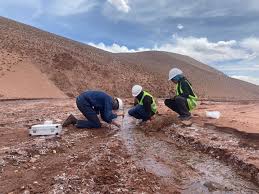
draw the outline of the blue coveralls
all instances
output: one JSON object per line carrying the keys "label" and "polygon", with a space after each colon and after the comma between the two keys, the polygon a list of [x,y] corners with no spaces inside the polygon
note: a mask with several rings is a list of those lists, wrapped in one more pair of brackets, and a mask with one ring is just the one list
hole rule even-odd
{"label": "blue coveralls", "polygon": [[77,97],[76,102],[78,108],[87,119],[88,120],[78,120],[76,124],[77,129],[78,128],[100,128],[101,124],[99,119],[96,115],[100,114],[102,119],[107,123],[111,123],[113,119],[117,118],[117,115],[112,113],[112,97],[105,93],[106,92],[98,91],[87,91],[82,93]]}
{"label": "blue coveralls", "polygon": [[128,111],[128,114],[133,117],[137,119],[139,119],[143,121],[147,121],[150,117],[150,116],[145,110],[144,106],[142,105],[137,105],[135,106]]}

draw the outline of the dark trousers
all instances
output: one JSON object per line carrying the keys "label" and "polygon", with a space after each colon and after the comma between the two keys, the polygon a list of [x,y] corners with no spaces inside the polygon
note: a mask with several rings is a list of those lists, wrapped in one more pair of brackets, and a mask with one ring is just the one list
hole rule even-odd
{"label": "dark trousers", "polygon": [[[147,121],[150,117],[150,115],[146,112],[144,108],[145,107],[141,105],[137,105],[135,106],[128,111],[128,114],[133,117],[137,119],[142,119],[143,121]],[[151,115],[152,116],[155,114],[153,113]]]}
{"label": "dark trousers", "polygon": [[166,99],[164,103],[165,103],[165,105],[177,113],[181,116],[189,116],[192,114],[189,111],[187,100],[186,98],[179,96],[177,96],[173,99]]}
{"label": "dark trousers", "polygon": [[78,108],[84,116],[85,116],[87,120],[78,120],[76,124],[76,127],[79,128],[100,128],[101,126],[101,124],[96,112],[86,99],[85,99],[81,97],[77,97],[76,102]]}

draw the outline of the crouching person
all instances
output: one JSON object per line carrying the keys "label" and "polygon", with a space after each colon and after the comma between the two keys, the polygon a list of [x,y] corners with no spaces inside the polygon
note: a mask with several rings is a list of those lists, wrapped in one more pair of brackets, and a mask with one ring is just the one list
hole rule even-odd
{"label": "crouching person", "polygon": [[84,115],[87,120],[79,120],[75,118],[72,114],[66,119],[62,126],[65,127],[71,124],[76,126],[78,128],[101,128],[101,123],[97,115],[100,114],[103,121],[107,123],[112,124],[118,127],[120,127],[120,125],[113,120],[119,116],[124,116],[121,114],[117,114],[113,113],[113,110],[122,110],[123,108],[123,103],[121,99],[119,98],[114,98],[110,96],[104,92],[100,91],[88,91],[81,93],[76,99],[76,103],[78,108],[83,115]]}
{"label": "crouching person", "polygon": [[151,120],[151,118],[157,111],[157,106],[155,100],[152,95],[145,91],[143,91],[143,88],[139,85],[134,85],[132,89],[132,94],[134,98],[135,96],[135,106],[128,111],[128,114],[133,117],[137,119],[142,120],[142,122],[147,122],[145,121]]}
{"label": "crouching person", "polygon": [[168,107],[174,111],[179,114],[179,118],[182,120],[188,120],[192,117],[191,116],[190,110],[191,111],[197,106],[197,102],[198,98],[194,92],[191,84],[183,75],[183,73],[179,68],[174,68],[170,70],[169,75],[169,81],[171,80],[172,82],[176,84],[176,96],[172,99],[166,99],[164,103]]}

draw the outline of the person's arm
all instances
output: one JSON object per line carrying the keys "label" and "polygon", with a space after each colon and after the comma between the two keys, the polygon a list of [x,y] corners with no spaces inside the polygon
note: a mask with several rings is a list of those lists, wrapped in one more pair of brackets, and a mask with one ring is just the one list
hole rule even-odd
{"label": "person's arm", "polygon": [[101,116],[104,121],[108,123],[111,123],[113,119],[117,118],[117,115],[112,112],[112,103],[111,99],[107,98],[106,97],[104,104],[103,111],[101,112]]}
{"label": "person's arm", "polygon": [[113,121],[109,124],[111,124],[119,128],[121,127],[121,125],[114,121]]}
{"label": "person's arm", "polygon": [[101,114],[100,113],[99,109],[95,107],[93,107],[93,108],[97,115]]}
{"label": "person's arm", "polygon": [[192,89],[191,88],[187,82],[188,81],[182,81],[181,83],[181,87],[183,92],[180,96],[187,98],[190,96],[188,95],[193,95]]}
{"label": "person's arm", "polygon": [[134,106],[138,105],[138,102],[137,98],[134,98]]}
{"label": "person's arm", "polygon": [[143,104],[145,111],[149,116],[149,119],[151,117],[152,109],[151,110],[151,105],[153,102],[152,98],[149,96],[145,96],[143,100]]}

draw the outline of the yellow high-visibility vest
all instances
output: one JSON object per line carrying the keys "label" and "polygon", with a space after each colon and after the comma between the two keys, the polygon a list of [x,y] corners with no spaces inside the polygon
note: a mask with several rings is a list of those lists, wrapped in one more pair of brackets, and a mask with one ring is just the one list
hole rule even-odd
{"label": "yellow high-visibility vest", "polygon": [[157,112],[157,107],[154,97],[150,94],[148,92],[144,91],[144,93],[140,101],[138,101],[139,106],[140,105],[143,105],[143,101],[145,97],[146,96],[150,96],[151,97],[153,102],[152,101],[151,108],[152,112],[155,113]]}
{"label": "yellow high-visibility vest", "polygon": [[[193,92],[194,96],[190,95],[188,96],[187,100],[188,106],[190,111],[194,109],[197,105],[197,101],[198,99],[197,95]],[[176,88],[176,96],[180,96],[183,92],[183,91],[179,83],[177,83]],[[187,82],[191,89],[193,91],[192,87],[188,80],[184,80]]]}

